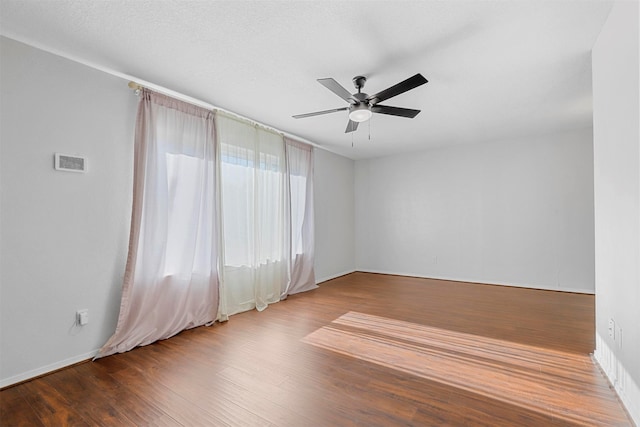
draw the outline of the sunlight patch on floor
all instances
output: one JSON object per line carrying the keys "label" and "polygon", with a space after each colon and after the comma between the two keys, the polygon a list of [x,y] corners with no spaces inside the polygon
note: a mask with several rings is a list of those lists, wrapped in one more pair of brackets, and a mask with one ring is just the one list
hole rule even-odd
{"label": "sunlight patch on floor", "polygon": [[[452,386],[521,407],[550,415],[569,422],[592,425],[596,424],[609,425],[612,421],[607,409],[603,407],[602,392],[610,392],[603,381],[595,375],[589,356],[563,352],[515,343],[356,312],[348,312],[325,326],[304,337],[303,342],[325,349]],[[627,420],[613,420],[623,423]]]}

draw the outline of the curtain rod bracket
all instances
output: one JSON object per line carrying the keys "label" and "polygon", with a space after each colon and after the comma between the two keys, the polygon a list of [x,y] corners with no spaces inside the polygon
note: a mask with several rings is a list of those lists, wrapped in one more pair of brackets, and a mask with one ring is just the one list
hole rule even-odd
{"label": "curtain rod bracket", "polygon": [[135,82],[134,81],[131,81],[128,83],[128,87],[132,89],[133,89],[136,95],[139,95],[141,90],[143,87]]}

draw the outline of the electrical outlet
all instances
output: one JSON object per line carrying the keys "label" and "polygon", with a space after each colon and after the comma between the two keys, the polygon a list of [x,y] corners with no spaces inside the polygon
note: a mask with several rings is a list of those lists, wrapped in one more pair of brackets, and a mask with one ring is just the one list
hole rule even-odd
{"label": "electrical outlet", "polygon": [[614,319],[610,318],[608,324],[608,333],[611,339],[615,341],[616,340],[615,333],[616,332],[615,327],[615,323]]}
{"label": "electrical outlet", "polygon": [[83,326],[87,324],[89,320],[88,315],[88,309],[84,309],[82,310],[78,310],[76,313],[76,322],[79,326]]}
{"label": "electrical outlet", "polygon": [[618,348],[622,348],[622,336],[623,338],[622,331],[622,327],[618,325],[616,332],[616,340],[618,347]]}

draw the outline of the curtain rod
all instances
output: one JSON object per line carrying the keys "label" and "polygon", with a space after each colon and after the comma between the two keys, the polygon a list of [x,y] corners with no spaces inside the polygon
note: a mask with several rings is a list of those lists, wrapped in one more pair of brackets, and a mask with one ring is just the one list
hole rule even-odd
{"label": "curtain rod", "polygon": [[[271,126],[266,125],[257,121],[225,109],[217,107],[208,103],[174,91],[164,90],[145,86],[134,81],[129,81],[128,87],[137,93],[144,88],[150,89],[169,96],[175,96],[182,99],[181,100],[195,105],[234,116],[242,120],[246,120],[282,135],[282,136],[297,140],[308,144],[314,147],[329,151],[326,148],[299,136],[285,132]],[[166,92],[173,92],[171,94]]]}
{"label": "curtain rod", "polygon": [[[132,90],[138,90],[144,87],[154,90],[160,93],[179,98],[194,105],[205,106],[210,109],[216,109],[246,120],[248,120],[266,127],[293,139],[303,142],[320,149],[342,156],[345,156],[338,153],[329,148],[320,145],[309,140],[290,133],[281,131],[273,127],[264,125],[254,120],[245,117],[236,113],[220,108],[214,106],[205,102],[153,84],[146,82],[149,86],[130,81],[128,85]],[[26,39],[15,35],[9,35],[3,34],[1,35],[19,42],[80,64],[124,80],[136,79],[136,76],[117,71],[112,69],[67,53]]]}

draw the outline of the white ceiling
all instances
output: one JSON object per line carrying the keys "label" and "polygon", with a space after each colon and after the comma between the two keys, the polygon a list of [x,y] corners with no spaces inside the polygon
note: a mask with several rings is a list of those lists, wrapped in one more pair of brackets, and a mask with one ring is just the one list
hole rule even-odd
{"label": "white ceiling", "polygon": [[[354,159],[374,157],[450,144],[474,143],[590,126],[592,121],[590,51],[611,8],[611,1],[177,1],[88,1],[55,0],[51,1],[0,0],[0,32],[4,35],[95,66],[168,88],[306,139],[335,152]],[[360,74],[369,78],[363,91],[372,94],[420,72],[429,80],[428,84],[384,102],[384,104],[423,110],[415,119],[374,114],[370,127],[364,122],[355,134],[343,134],[347,121],[346,112],[295,120],[291,115],[346,106],[345,102],[315,81],[319,78],[332,77],[353,93],[351,78]]]}

